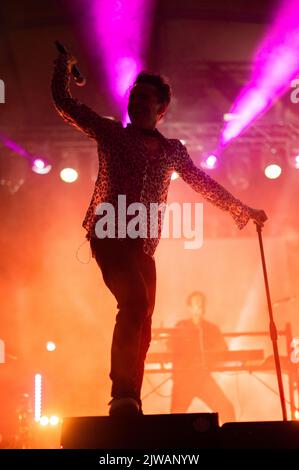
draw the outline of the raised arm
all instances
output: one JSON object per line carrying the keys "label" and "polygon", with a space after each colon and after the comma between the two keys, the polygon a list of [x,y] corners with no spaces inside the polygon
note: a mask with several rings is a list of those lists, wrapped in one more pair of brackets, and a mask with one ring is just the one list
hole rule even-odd
{"label": "raised arm", "polygon": [[174,169],[183,179],[187,183],[196,191],[202,194],[202,196],[213,204],[224,210],[228,211],[232,216],[238,228],[241,229],[246,225],[249,219],[253,219],[257,223],[262,226],[267,219],[266,213],[262,210],[254,209],[244,204],[230,193],[227,190],[194,164],[187,151],[186,147],[178,141],[177,151],[173,158]]}
{"label": "raised arm", "polygon": [[75,58],[69,54],[60,53],[58,57],[54,62],[54,71],[52,81],[52,94],[55,106],[58,112],[62,117],[66,121],[85,133],[91,138],[95,139],[109,133],[115,126],[120,124],[112,120],[100,116],[88,107],[75,98],[73,98],[70,92],[70,73],[72,65],[77,62]]}

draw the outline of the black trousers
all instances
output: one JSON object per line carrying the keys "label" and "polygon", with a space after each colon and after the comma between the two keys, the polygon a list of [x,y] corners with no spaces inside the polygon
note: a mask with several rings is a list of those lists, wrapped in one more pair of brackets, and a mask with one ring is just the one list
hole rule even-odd
{"label": "black trousers", "polygon": [[144,371],[144,362],[151,339],[151,321],[155,303],[156,289],[156,271],[155,260],[143,252],[142,245],[143,239],[133,239],[129,238],[122,240],[109,238],[99,239],[93,237],[90,241],[93,254],[101,270],[104,282],[116,299],[118,310],[113,335],[111,351],[111,366],[110,377],[112,381],[111,397],[115,398],[130,397],[136,398],[141,404],[140,397]]}
{"label": "black trousers", "polygon": [[214,411],[219,413],[219,417],[222,424],[226,422],[231,422],[235,421],[235,414],[233,406],[220,387],[208,371],[202,371],[194,369],[191,373],[185,374],[184,373],[178,374],[178,373],[173,376],[173,384],[171,402],[171,413],[186,413],[189,406],[194,398],[196,397],[200,399]]}

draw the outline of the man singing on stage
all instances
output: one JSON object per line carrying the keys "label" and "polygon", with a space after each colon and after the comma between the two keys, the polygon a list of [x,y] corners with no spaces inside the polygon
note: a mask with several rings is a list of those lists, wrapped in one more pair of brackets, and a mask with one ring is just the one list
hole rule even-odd
{"label": "man singing on stage", "polygon": [[[230,213],[239,229],[243,228],[250,218],[261,226],[267,218],[264,211],[250,208],[237,199],[208,175],[195,166],[185,147],[179,140],[166,138],[155,128],[167,110],[171,96],[170,87],[161,76],[143,72],[138,75],[130,91],[128,107],[128,112],[131,122],[125,127],[119,122],[102,117],[70,95],[69,85],[71,70],[76,61],[69,53],[60,53],[55,63],[52,85],[53,98],[57,110],[64,120],[72,124],[98,143],[99,171],[92,198],[83,223],[95,259],[100,268],[105,283],[116,299],[118,311],[112,340],[110,377],[112,381],[112,387],[109,414],[113,416],[138,414],[142,413],[142,405],[140,397],[144,371],[144,362],[151,338],[151,320],[154,308],[156,289],[156,273],[154,253],[160,239],[162,222],[161,217],[157,219],[157,236],[150,236],[150,225],[147,220],[144,237],[133,238],[118,228],[116,220],[114,234],[110,237],[102,237],[99,229],[101,216],[101,204],[110,203],[118,214],[118,195],[125,195],[127,205],[141,203],[148,209],[151,203],[161,204],[166,203],[172,172],[176,172],[196,191],[213,204]],[[133,217],[126,214],[127,225]]]}

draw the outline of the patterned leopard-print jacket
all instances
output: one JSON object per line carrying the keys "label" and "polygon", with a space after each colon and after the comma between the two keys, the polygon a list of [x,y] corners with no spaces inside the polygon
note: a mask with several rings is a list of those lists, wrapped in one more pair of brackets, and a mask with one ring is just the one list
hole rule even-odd
{"label": "patterned leopard-print jacket", "polygon": [[[127,208],[130,203],[137,202],[143,203],[148,211],[151,202],[161,204],[166,203],[168,191],[172,173],[176,172],[196,191],[213,204],[230,213],[239,229],[243,228],[247,223],[251,215],[251,209],[233,196],[224,188],[203,171],[195,166],[185,147],[179,140],[165,138],[160,132],[156,131],[161,144],[161,150],[154,155],[150,155],[145,144],[143,134],[129,124],[125,127],[119,122],[100,116],[88,107],[71,96],[69,87],[71,67],[68,54],[60,54],[54,63],[54,72],[52,82],[52,94],[56,108],[63,119],[78,128],[97,142],[99,165],[99,170],[92,198],[82,225],[88,231],[86,236],[88,240],[95,236],[95,225],[99,217],[95,212],[98,205],[104,202],[110,202],[117,209],[118,195],[126,195]],[[143,241],[143,251],[153,257],[161,235],[161,218],[158,219],[157,238],[145,237]],[[147,221],[147,235],[150,227]]]}

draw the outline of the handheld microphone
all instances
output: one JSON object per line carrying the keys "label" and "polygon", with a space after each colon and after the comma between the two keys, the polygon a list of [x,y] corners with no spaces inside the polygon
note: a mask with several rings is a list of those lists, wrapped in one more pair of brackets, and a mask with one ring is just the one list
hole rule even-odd
{"label": "handheld microphone", "polygon": [[[86,84],[86,80],[84,76],[81,73],[78,67],[74,64],[72,67],[71,72],[75,81],[78,86],[83,86]],[[55,41],[56,49],[57,47],[58,52],[66,54],[68,54],[68,52],[66,48],[58,41]]]}

